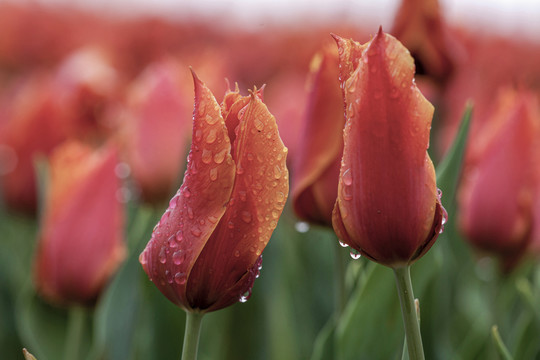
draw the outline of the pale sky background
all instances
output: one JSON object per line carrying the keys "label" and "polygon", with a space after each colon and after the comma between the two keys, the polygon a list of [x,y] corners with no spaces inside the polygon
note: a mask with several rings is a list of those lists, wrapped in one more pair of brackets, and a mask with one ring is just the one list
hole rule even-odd
{"label": "pale sky background", "polygon": [[[368,26],[390,26],[399,1],[395,0],[0,0],[1,1],[14,1],[18,3],[47,3],[76,5],[107,13],[154,14],[176,18],[205,16],[220,16],[235,23],[256,27],[269,21],[296,22],[307,19],[322,22],[337,17],[350,22],[359,21]],[[472,28],[488,29],[498,32],[514,34],[520,33],[528,37],[540,40],[540,0],[440,0],[446,18],[453,24],[465,24]]]}

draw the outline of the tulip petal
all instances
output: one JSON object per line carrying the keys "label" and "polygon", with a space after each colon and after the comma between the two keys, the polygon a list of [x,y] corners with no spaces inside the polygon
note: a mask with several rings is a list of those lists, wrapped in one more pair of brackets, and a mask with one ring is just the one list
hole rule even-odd
{"label": "tulip petal", "polygon": [[[259,95],[254,91],[248,98],[249,102],[246,106],[227,116],[236,116],[239,120],[237,135],[234,145],[234,158],[237,166],[235,184],[227,210],[191,272],[197,282],[189,283],[189,296],[193,296],[191,302],[199,304],[206,311],[214,311],[238,301],[242,295],[250,290],[254,279],[255,265],[269,240],[283,209],[288,193],[288,171],[286,167],[287,150],[280,139],[275,119],[261,100]],[[238,99],[242,104],[245,99]],[[234,105],[230,109],[236,109]]]}
{"label": "tulip petal", "polygon": [[183,183],[178,192],[171,200],[169,207],[156,227],[148,244],[140,258],[143,267],[156,286],[174,303],[186,309],[186,289],[193,266],[224,213],[230,198],[235,176],[235,166],[231,154],[231,145],[220,107],[210,90],[193,74],[195,89],[195,101],[193,135],[191,148],[188,158],[188,164]]}
{"label": "tulip petal", "polygon": [[[417,250],[435,239],[431,237],[436,219],[442,219],[442,209],[439,205],[433,165],[427,153],[433,107],[421,94],[414,83],[414,62],[408,51],[393,37],[383,33],[382,28],[368,44],[361,45],[351,40],[336,39],[339,47],[341,74],[346,110],[346,126],[344,132],[344,150],[336,206],[340,208],[334,211],[334,224],[349,235],[341,240],[382,264],[394,266],[410,263],[416,255]],[[360,54],[357,58],[350,54]]]}

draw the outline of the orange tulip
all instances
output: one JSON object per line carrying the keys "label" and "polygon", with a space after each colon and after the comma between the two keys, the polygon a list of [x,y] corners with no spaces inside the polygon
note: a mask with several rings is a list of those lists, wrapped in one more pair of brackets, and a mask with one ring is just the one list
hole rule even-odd
{"label": "orange tulip", "polygon": [[381,29],[371,41],[363,45],[351,40],[335,37],[339,48],[341,80],[344,95],[346,122],[344,133],[344,149],[339,180],[338,195],[333,214],[333,226],[341,241],[372,260],[389,267],[399,267],[409,265],[422,256],[433,244],[441,230],[444,214],[436,185],[434,167],[427,153],[433,106],[421,95],[414,82],[414,62],[408,51],[393,37],[384,33]]}
{"label": "orange tulip", "polygon": [[194,74],[195,100],[193,139],[183,183],[176,195],[171,199],[169,207],[155,228],[151,239],[140,257],[140,261],[149,277],[163,294],[171,301],[187,311],[208,312],[226,307],[249,296],[253,283],[258,274],[262,259],[261,255],[277,223],[288,194],[288,172],[286,166],[287,150],[280,139],[274,117],[269,112],[256,91],[245,97],[241,96],[238,91],[227,93],[220,108],[211,92]]}
{"label": "orange tulip", "polygon": [[331,226],[332,222],[332,212],[337,196],[337,190],[340,164],[343,148],[343,129],[345,122],[343,114],[343,102],[339,82],[338,55],[334,48],[325,47],[322,52],[315,56],[311,65],[309,102],[301,133],[298,155],[294,161],[293,184],[293,203],[296,214],[302,219],[314,223]]}
{"label": "orange tulip", "polygon": [[50,179],[35,262],[34,275],[38,291],[44,297],[52,302],[62,304],[92,304],[98,296],[106,283],[124,258],[125,248],[123,240],[123,207],[116,197],[120,184],[114,170],[117,163],[116,151],[109,149],[97,152],[77,142],[68,142],[58,147],[52,154],[50,160]]}
{"label": "orange tulip", "polygon": [[538,104],[532,94],[505,91],[498,97],[498,108],[489,122],[485,122],[478,134],[476,141],[470,144],[467,172],[462,183],[459,195],[460,205],[459,224],[467,239],[479,249],[499,256],[510,265],[520,258],[531,242],[534,231],[534,214],[535,198],[538,194],[540,159],[540,117],[537,109]]}

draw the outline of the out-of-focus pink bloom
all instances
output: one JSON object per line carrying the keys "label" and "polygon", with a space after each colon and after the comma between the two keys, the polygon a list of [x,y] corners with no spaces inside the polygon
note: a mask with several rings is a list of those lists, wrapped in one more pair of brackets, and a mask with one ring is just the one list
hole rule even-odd
{"label": "out-of-focus pink bloom", "polygon": [[143,200],[151,202],[160,202],[169,198],[177,186],[177,182],[182,170],[183,162],[188,145],[192,113],[190,96],[188,97],[184,83],[188,79],[189,71],[186,67],[184,76],[178,64],[170,60],[150,64],[129,89],[127,104],[128,115],[123,124],[123,144],[126,159],[131,168],[133,177],[140,189]]}
{"label": "out-of-focus pink bloom", "polygon": [[253,91],[250,96],[243,97],[236,91],[227,93],[220,107],[210,90],[194,75],[195,87],[195,106],[193,122],[193,140],[183,183],[178,192],[170,201],[169,207],[154,230],[152,237],[140,257],[140,261],[146,273],[162,293],[172,302],[187,311],[210,312],[229,306],[248,297],[262,262],[261,255],[279,219],[288,194],[288,172],[286,166],[287,150],[280,139],[275,119],[260,98],[261,93]]}
{"label": "out-of-focus pink bloom", "polygon": [[39,293],[49,301],[59,304],[93,304],[106,283],[124,258],[125,250],[123,235],[124,214],[122,205],[117,198],[120,183],[115,173],[117,162],[117,152],[111,148],[95,151],[77,142],[67,142],[55,149],[50,158],[50,176],[47,189],[43,215],[34,267],[34,278]]}
{"label": "out-of-focus pink bloom", "polygon": [[293,185],[292,193],[293,197],[293,204],[295,211],[300,218],[310,222],[328,226],[332,226],[332,212],[337,196],[339,171],[343,149],[343,130],[345,123],[343,112],[343,99],[339,81],[338,55],[334,44],[331,48],[327,46],[315,56],[312,62],[309,83],[309,99],[307,109],[299,138],[298,155],[294,158]]}
{"label": "out-of-focus pink bloom", "polygon": [[470,145],[466,174],[462,183],[459,196],[460,203],[459,224],[468,241],[476,247],[486,252],[500,256],[509,265],[520,258],[530,243],[534,232],[533,226],[535,197],[539,196],[540,174],[540,118],[537,101],[531,93],[518,93],[507,89],[498,97],[498,108],[489,122],[484,123],[476,138]]}
{"label": "out-of-focus pink bloom", "polygon": [[407,50],[398,40],[380,30],[370,42],[362,45],[354,41],[336,37],[340,56],[340,77],[344,95],[346,122],[344,133],[344,147],[339,180],[338,195],[333,214],[333,227],[341,241],[372,260],[390,267],[397,267],[409,265],[426,253],[433,244],[441,231],[445,213],[439,199],[434,168],[427,152],[433,107],[421,94],[414,83],[414,62]]}
{"label": "out-of-focus pink bloom", "polygon": [[401,5],[396,15],[392,29],[390,33],[398,39],[412,54],[422,68],[417,70],[437,78],[443,79],[449,76],[453,69],[458,47],[456,40],[451,37],[450,32],[440,12],[439,4],[437,0],[402,0]]}

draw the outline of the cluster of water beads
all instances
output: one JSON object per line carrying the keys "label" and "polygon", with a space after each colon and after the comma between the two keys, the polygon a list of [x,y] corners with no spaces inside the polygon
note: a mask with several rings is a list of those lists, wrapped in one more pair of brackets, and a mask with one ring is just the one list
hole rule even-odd
{"label": "cluster of water beads", "polygon": [[[351,248],[350,249],[350,255],[353,260],[356,260],[360,258],[361,256],[360,252],[355,249]],[[345,248],[349,247],[349,245],[340,240],[339,239],[339,243],[341,247]]]}

